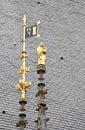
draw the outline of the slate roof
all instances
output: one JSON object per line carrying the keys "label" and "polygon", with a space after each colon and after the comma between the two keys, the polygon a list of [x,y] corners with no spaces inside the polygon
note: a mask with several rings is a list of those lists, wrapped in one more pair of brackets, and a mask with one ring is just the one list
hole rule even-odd
{"label": "slate roof", "polygon": [[[27,80],[32,80],[32,85],[25,96],[28,98],[28,103],[26,106],[27,110],[26,112],[28,120],[28,124],[26,130],[36,130],[37,128],[35,122],[34,122],[38,115],[37,111],[35,110],[37,105],[38,98],[35,97],[37,91],[38,77],[36,72],[37,58],[36,53],[36,49],[40,42],[43,41],[48,49],[46,65],[47,70],[45,76],[46,89],[49,89],[48,94],[46,97],[48,109],[46,115],[51,119],[48,123],[48,129],[53,130],[85,130],[85,0],[26,0],[1,0],[0,3],[0,130],[17,130],[20,128],[16,128],[16,123],[18,119],[20,105],[17,103],[21,93],[16,90],[15,87],[18,83],[18,79],[22,77],[17,73],[21,65],[20,55],[22,50],[22,31],[23,33],[22,24],[23,24],[22,20],[25,13],[27,17],[27,25],[30,26],[36,23],[37,20],[40,20],[41,22],[38,29],[41,36],[40,38],[34,37],[26,40],[26,46],[29,57],[26,65],[30,67],[30,71],[27,77]],[[13,46],[13,42],[17,42],[16,46]]]}

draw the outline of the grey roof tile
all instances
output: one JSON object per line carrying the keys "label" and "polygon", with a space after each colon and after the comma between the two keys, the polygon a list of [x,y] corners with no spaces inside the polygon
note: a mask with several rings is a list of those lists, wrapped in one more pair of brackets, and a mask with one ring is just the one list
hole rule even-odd
{"label": "grey roof tile", "polygon": [[[37,91],[38,76],[36,71],[37,59],[36,53],[36,49],[40,41],[44,41],[45,45],[48,49],[46,66],[47,70],[45,75],[45,79],[46,87],[49,89],[48,94],[46,97],[48,109],[46,113],[50,120],[48,123],[48,128],[54,130],[84,130],[85,128],[85,86],[84,88],[85,80],[84,82],[85,76],[85,18],[85,0],[60,0],[62,1],[56,0],[40,0],[40,4],[37,4],[38,1],[30,0],[17,0],[1,0],[0,3],[0,130],[14,130],[19,128],[16,128],[16,123],[18,119],[20,105],[17,103],[21,93],[14,89],[17,84],[18,80],[21,76],[17,73],[19,68],[22,63],[19,58],[22,50],[22,43],[21,45],[22,37],[22,30],[23,32],[22,26],[23,22],[22,21],[23,15],[26,14],[27,18],[27,26],[34,25],[38,19],[42,22],[39,26],[39,32],[41,36],[40,38],[34,37],[26,40],[27,44],[27,52],[29,56],[28,61],[27,59],[27,64],[31,69],[28,75],[27,79],[32,81],[32,85],[28,91],[26,95],[28,99],[28,103],[26,106],[27,110],[26,112],[28,120],[27,129],[32,130],[36,130],[37,128],[34,122],[38,115],[36,111],[37,104],[38,98],[34,97]],[[15,47],[13,45],[14,41],[17,43]],[[5,115],[2,111],[6,111]],[[63,60],[60,58],[63,57]]]}

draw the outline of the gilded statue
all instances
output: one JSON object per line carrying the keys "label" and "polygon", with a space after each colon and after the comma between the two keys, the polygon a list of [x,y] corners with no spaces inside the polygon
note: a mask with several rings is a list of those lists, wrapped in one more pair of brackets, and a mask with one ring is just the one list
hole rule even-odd
{"label": "gilded statue", "polygon": [[40,64],[44,64],[45,66],[46,60],[46,56],[47,48],[44,47],[44,43],[42,41],[39,46],[37,48],[38,61],[38,66]]}

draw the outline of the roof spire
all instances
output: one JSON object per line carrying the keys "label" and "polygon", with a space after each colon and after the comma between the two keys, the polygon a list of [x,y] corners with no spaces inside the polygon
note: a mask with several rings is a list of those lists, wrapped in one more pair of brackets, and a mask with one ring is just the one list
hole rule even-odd
{"label": "roof spire", "polygon": [[[31,81],[27,82],[26,79],[26,75],[28,71],[29,73],[29,69],[30,68],[26,67],[26,61],[28,57],[26,50],[26,36],[25,38],[26,34],[26,17],[24,14],[23,23],[23,48],[21,54],[21,55],[22,64],[18,72],[20,74],[22,74],[22,78],[20,80],[19,78],[19,83],[16,87],[17,90],[21,90],[21,96],[19,100],[19,104],[21,105],[20,111],[25,111],[26,109],[25,108],[25,104],[27,104],[27,100],[25,96],[25,94],[27,90],[31,85]],[[25,130],[23,129],[25,128],[27,123],[26,114],[22,113],[20,114],[19,115],[20,119],[19,119],[17,124],[16,124],[18,128],[19,126],[21,130]]]}
{"label": "roof spire", "polygon": [[50,118],[46,118],[46,115],[45,110],[47,110],[48,109],[46,105],[45,94],[47,94],[48,89],[43,88],[45,87],[45,83],[43,83],[44,77],[43,79],[43,74],[45,74],[46,70],[46,54],[47,50],[44,46],[44,44],[42,41],[39,46],[37,48],[38,62],[37,69],[37,73],[38,73],[40,77],[38,78],[40,82],[38,85],[38,92],[36,93],[36,97],[38,97],[39,95],[40,98],[37,104],[38,108],[36,109],[38,112],[38,118],[35,122],[37,123],[37,130],[47,130],[47,124],[46,124],[49,119]]}

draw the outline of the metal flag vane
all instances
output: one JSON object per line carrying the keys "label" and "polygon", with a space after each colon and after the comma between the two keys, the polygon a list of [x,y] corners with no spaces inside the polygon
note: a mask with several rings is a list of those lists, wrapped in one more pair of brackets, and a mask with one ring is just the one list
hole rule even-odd
{"label": "metal flag vane", "polygon": [[38,33],[38,26],[40,23],[40,21],[38,21],[37,24],[29,27],[26,27],[26,37],[25,35],[26,38],[35,36],[40,37],[40,35]]}
{"label": "metal flag vane", "polygon": [[[25,32],[24,38],[26,42],[26,38],[32,37],[37,36],[35,37],[40,37],[40,34],[38,34],[38,25],[40,25],[40,20],[38,20],[36,24],[32,26],[28,27],[25,26],[25,27],[24,34]],[[24,21],[24,25],[26,25],[26,16],[24,16],[23,21]],[[16,42],[14,42],[13,45],[16,46]]]}
{"label": "metal flag vane", "polygon": [[[20,117],[17,123],[16,124],[17,127],[20,127],[21,130],[25,130],[23,129],[25,128],[27,123],[26,114],[24,114],[25,108],[26,103],[27,105],[27,100],[25,96],[25,94],[30,86],[31,86],[31,81],[28,81],[27,83],[26,79],[26,75],[29,71],[29,69],[30,68],[26,67],[26,61],[28,57],[26,50],[26,39],[27,37],[31,37],[32,34],[32,36],[39,36],[38,31],[36,31],[39,23],[39,21],[35,27],[35,25],[31,27],[29,27],[26,27],[26,17],[24,14],[23,23],[23,50],[22,48],[21,56],[22,64],[18,72],[20,74],[22,74],[22,78],[18,80],[20,81],[19,82],[17,86],[16,85],[16,89],[21,91],[21,97],[19,99],[19,103],[21,106],[20,111],[22,111],[23,113],[19,114],[19,118]],[[29,30],[29,28],[31,29],[31,35],[29,35],[26,34],[30,31],[26,31],[28,30],[27,29]]]}

